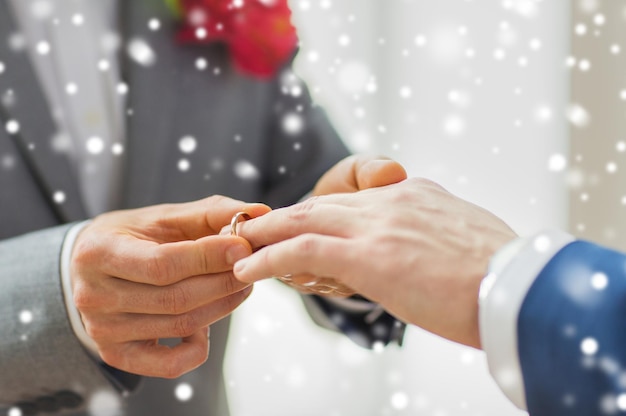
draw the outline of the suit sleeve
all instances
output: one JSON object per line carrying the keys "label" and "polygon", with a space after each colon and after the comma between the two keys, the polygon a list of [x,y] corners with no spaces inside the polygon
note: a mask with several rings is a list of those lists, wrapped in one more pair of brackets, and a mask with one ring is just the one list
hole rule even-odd
{"label": "suit sleeve", "polygon": [[65,225],[0,241],[0,357],[0,407],[21,409],[23,415],[34,414],[44,411],[64,411],[86,406],[94,393],[117,393],[135,388],[140,378],[105,367],[93,360],[74,334],[67,314],[60,275],[61,248],[66,234],[71,225]]}
{"label": "suit sleeve", "polygon": [[[617,414],[626,410],[626,300],[626,255],[591,243],[553,234],[548,239],[545,234],[527,244],[501,272],[486,297],[481,300],[481,336],[492,374],[505,393],[519,406],[527,409],[532,416],[590,415]],[[501,322],[499,326],[494,314],[514,316],[511,323]],[[519,280],[527,282],[525,289],[516,291],[514,287]],[[505,304],[518,304],[514,311],[506,312]],[[513,350],[507,350],[507,340],[512,342]]]}

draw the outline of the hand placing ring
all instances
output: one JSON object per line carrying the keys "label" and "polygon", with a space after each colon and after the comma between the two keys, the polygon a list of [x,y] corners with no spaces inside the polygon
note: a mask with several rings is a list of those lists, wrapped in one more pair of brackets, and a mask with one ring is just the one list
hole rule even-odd
{"label": "hand placing ring", "polygon": [[[303,293],[327,296],[347,297],[356,293],[353,290],[331,278],[318,277],[310,275],[300,275],[296,276],[288,275],[282,276],[275,276],[275,278]],[[247,220],[251,217],[245,212],[239,212],[232,217],[231,224],[231,235],[238,236],[237,228],[240,220]]]}

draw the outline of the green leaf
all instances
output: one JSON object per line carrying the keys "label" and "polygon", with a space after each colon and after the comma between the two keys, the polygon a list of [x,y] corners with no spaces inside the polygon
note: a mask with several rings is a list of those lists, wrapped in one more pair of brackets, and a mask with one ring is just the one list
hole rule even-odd
{"label": "green leaf", "polygon": [[165,0],[165,2],[170,10],[174,14],[176,18],[180,18],[179,19],[183,17],[183,11],[182,7],[181,2],[180,0]]}

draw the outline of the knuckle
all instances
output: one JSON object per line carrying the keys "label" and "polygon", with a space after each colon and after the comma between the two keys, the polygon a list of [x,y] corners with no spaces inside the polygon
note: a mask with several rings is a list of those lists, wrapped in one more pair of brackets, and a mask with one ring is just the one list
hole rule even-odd
{"label": "knuckle", "polygon": [[163,290],[160,301],[162,309],[164,312],[175,315],[181,314],[188,311],[190,303],[191,297],[188,291],[183,287],[179,285],[174,285]]}
{"label": "knuckle", "polygon": [[230,294],[235,292],[236,290],[236,283],[234,276],[232,272],[230,272],[223,275],[223,289],[224,293]]}
{"label": "knuckle", "polygon": [[295,221],[304,221],[308,219],[315,207],[319,199],[319,196],[313,196],[293,206],[289,211],[289,219]]}
{"label": "knuckle", "polygon": [[183,364],[179,356],[175,355],[165,363],[162,376],[167,379],[175,379],[181,376],[185,373],[185,369]]}
{"label": "knuckle", "polygon": [[89,284],[82,282],[77,282],[74,286],[72,296],[74,304],[79,311],[90,311],[97,310],[102,304],[102,298],[101,294],[91,288]]}
{"label": "knuckle", "polygon": [[125,361],[123,356],[117,349],[111,348],[101,348],[99,352],[101,359],[107,364],[115,368],[123,370],[125,369]]}
{"label": "knuckle", "polygon": [[194,313],[186,313],[175,317],[174,321],[174,325],[173,332],[174,336],[182,338],[190,336],[194,333],[199,329],[198,320]]}
{"label": "knuckle", "polygon": [[304,259],[309,258],[317,253],[319,249],[319,243],[315,235],[311,234],[304,234],[297,238],[295,245],[295,249],[298,253],[299,257]]}
{"label": "knuckle", "polygon": [[[409,218],[401,212],[401,213],[394,215],[390,215],[386,216],[379,220],[382,230],[394,230],[403,229],[408,226],[410,226]],[[377,238],[385,240],[389,235],[389,233],[376,233]],[[413,217],[411,215],[411,220]]]}
{"label": "knuckle", "polygon": [[115,367],[118,361],[118,355],[115,353],[109,348],[100,348],[99,353],[100,357],[105,363]]}
{"label": "knuckle", "polygon": [[100,258],[101,250],[97,242],[92,239],[88,236],[85,236],[77,240],[72,251],[72,264],[75,269],[79,271],[91,267],[98,258]]}
{"label": "knuckle", "polygon": [[409,185],[407,190],[412,189],[418,189],[422,190],[439,192],[441,191],[445,191],[445,188],[438,183],[426,178],[420,177],[415,178],[411,178],[406,181],[407,185]]}
{"label": "knuckle", "polygon": [[414,177],[416,178],[411,178],[407,180],[407,183],[413,184],[414,186],[425,187],[430,187],[434,185],[436,185],[436,183],[431,180],[428,179],[423,177]]}
{"label": "knuckle", "polygon": [[215,194],[206,198],[205,200],[208,205],[219,204],[231,199],[227,197],[219,194]]}
{"label": "knuckle", "polygon": [[100,342],[111,339],[112,330],[111,325],[104,325],[100,323],[93,319],[90,319],[84,316],[83,317],[83,323],[85,331],[90,338],[97,342]]}
{"label": "knuckle", "polygon": [[171,266],[167,258],[162,251],[157,249],[147,258],[145,265],[145,270],[146,276],[150,277],[154,284],[163,286],[168,284],[172,281],[174,274]]}
{"label": "knuckle", "polygon": [[193,355],[184,355],[173,353],[169,358],[163,368],[163,377],[169,379],[176,379],[204,363],[208,357],[208,341],[201,345],[198,343],[194,343]]}

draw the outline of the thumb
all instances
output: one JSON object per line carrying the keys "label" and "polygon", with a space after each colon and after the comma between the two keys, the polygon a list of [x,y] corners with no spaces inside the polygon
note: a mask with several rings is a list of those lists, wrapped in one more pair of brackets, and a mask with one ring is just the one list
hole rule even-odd
{"label": "thumb", "polygon": [[323,195],[335,193],[350,193],[369,188],[388,185],[399,182],[407,178],[406,170],[397,162],[383,156],[363,155],[353,155],[342,160],[325,173],[318,182],[313,192],[314,195]]}
{"label": "thumb", "polygon": [[153,212],[154,219],[159,225],[159,229],[167,232],[178,231],[190,239],[197,239],[209,235],[218,234],[225,225],[229,224],[233,216],[238,212],[245,212],[252,218],[260,216],[270,211],[268,206],[257,203],[247,203],[219,195],[215,195],[200,200],[187,203],[166,205],[156,207],[161,209]]}
{"label": "thumb", "polygon": [[407,174],[403,166],[399,163],[390,159],[378,158],[368,160],[361,164],[357,164],[355,174],[357,190],[361,190],[389,185],[397,183],[407,179]]}

